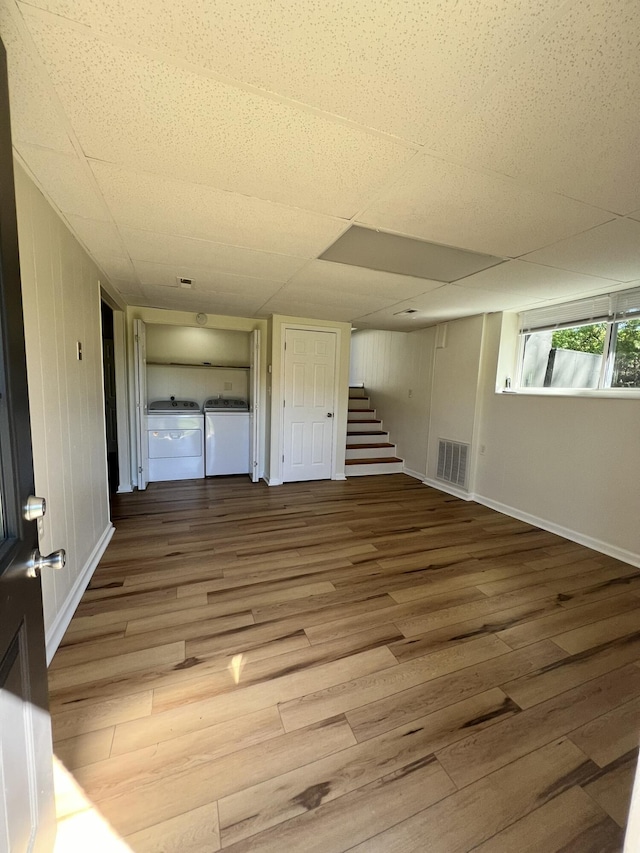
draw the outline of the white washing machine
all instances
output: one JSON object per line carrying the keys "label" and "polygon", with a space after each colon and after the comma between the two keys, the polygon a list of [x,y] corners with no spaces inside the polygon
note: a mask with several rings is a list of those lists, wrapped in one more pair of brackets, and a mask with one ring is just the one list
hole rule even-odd
{"label": "white washing machine", "polygon": [[148,461],[148,478],[151,482],[204,478],[204,417],[197,402],[186,400],[177,400],[173,397],[169,400],[154,401],[149,405],[147,419]]}
{"label": "white washing machine", "polygon": [[206,401],[203,406],[206,432],[205,451],[205,468],[206,476],[211,476],[250,473],[250,414],[247,400],[234,397],[216,397]]}

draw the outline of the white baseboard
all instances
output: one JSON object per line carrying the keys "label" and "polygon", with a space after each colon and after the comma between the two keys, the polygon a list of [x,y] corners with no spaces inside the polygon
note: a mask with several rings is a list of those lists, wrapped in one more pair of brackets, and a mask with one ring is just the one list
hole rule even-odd
{"label": "white baseboard", "polygon": [[335,475],[332,479],[335,481],[346,481],[347,479],[346,475],[344,473],[340,473]]}
{"label": "white baseboard", "polygon": [[475,495],[461,489],[458,489],[456,486],[426,477],[422,477],[423,484],[447,493],[466,501],[476,500]]}
{"label": "white baseboard", "polygon": [[282,480],[278,478],[270,478],[265,476],[265,478],[264,479],[268,486],[278,486],[283,484]]}
{"label": "white baseboard", "polygon": [[421,482],[425,482],[425,475],[408,468],[405,465],[402,472],[411,477],[420,481]]}
{"label": "white baseboard", "polygon": [[85,565],[78,576],[64,603],[58,613],[46,636],[46,646],[47,666],[51,661],[66,631],[78,605],[105,550],[115,531],[114,525],[110,522],[97,543]]}
{"label": "white baseboard", "polygon": [[569,540],[637,567],[640,567],[640,555],[614,545],[570,529],[545,519],[541,518],[486,497],[475,494],[473,500],[496,511],[560,536]]}
{"label": "white baseboard", "polygon": [[119,485],[118,489],[117,490],[117,494],[131,493],[135,490],[134,489],[132,484],[128,484],[124,485]]}

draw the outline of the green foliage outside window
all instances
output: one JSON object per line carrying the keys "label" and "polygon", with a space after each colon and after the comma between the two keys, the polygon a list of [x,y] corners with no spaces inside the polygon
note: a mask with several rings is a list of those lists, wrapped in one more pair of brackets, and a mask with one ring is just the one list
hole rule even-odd
{"label": "green foliage outside window", "polygon": [[[615,342],[613,349],[615,355],[611,387],[640,387],[640,320],[634,319],[617,323],[614,328]],[[607,323],[599,323],[554,331],[552,338],[552,348],[563,349],[602,355],[607,331]]]}

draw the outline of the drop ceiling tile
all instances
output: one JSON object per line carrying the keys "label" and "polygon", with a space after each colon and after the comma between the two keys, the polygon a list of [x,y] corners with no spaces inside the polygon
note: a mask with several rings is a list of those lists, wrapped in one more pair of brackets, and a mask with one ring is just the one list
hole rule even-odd
{"label": "drop ceiling tile", "polygon": [[521,260],[510,260],[501,265],[472,275],[456,282],[458,286],[468,288],[481,288],[485,290],[520,294],[532,300],[539,300],[598,290],[607,291],[610,287],[611,281],[593,276],[581,274]]}
{"label": "drop ceiling tile", "polygon": [[25,7],[25,17],[86,156],[168,175],[332,215],[350,217],[413,157],[416,150],[401,142],[218,81],[104,42],[77,30],[62,19]]}
{"label": "drop ceiling tile", "polygon": [[282,297],[278,296],[262,305],[259,312],[260,316],[268,316],[272,314],[281,314],[319,320],[331,320],[341,322],[348,322],[359,313],[357,304],[345,304],[339,305],[329,302],[315,301],[311,299]]}
{"label": "drop ceiling tile", "polygon": [[308,258],[316,256],[345,229],[346,223],[342,220],[196,184],[192,184],[156,175],[128,170],[106,163],[91,161],[92,168],[108,205],[118,225],[207,240],[264,251]]}
{"label": "drop ceiling tile", "polygon": [[260,307],[264,301],[261,297],[224,294],[215,294],[161,287],[144,286],[144,298],[148,300],[145,304],[155,307],[187,311],[213,313],[236,316],[253,316]]}
{"label": "drop ceiling tile", "polygon": [[37,63],[33,59],[28,45],[26,45],[12,17],[9,3],[1,3],[0,8],[0,35],[7,51],[12,136],[14,143],[30,143],[58,151],[73,154],[75,153],[61,113],[52,99],[52,89]]}
{"label": "drop ceiling tile", "polygon": [[134,287],[138,281],[131,262],[128,258],[103,256],[93,256],[95,261],[106,274],[110,281],[113,279],[127,282],[131,282]]}
{"label": "drop ceiling tile", "polygon": [[170,265],[158,264],[142,261],[134,261],[134,267],[144,288],[149,286],[177,287],[176,275],[193,279],[193,292],[198,294],[205,293],[245,296],[255,296],[264,300],[276,293],[282,286],[281,282],[270,281],[266,279],[235,275],[228,273],[212,271],[208,268],[192,265],[183,269]]}
{"label": "drop ceiling tile", "polygon": [[186,268],[190,265],[201,267],[207,267],[212,270],[256,277],[262,277],[275,281],[285,282],[306,263],[306,259],[297,257],[253,250],[204,240],[133,229],[124,227],[121,232],[130,257],[134,260],[146,261]]}
{"label": "drop ceiling tile", "polygon": [[630,219],[617,219],[590,230],[526,255],[525,260],[621,282],[627,282],[640,277],[640,223]]}
{"label": "drop ceiling tile", "polygon": [[287,293],[327,294],[346,295],[357,297],[381,297],[397,301],[408,298],[441,286],[441,282],[372,270],[359,267],[319,260],[312,260],[292,277],[286,288]]}
{"label": "drop ceiling tile", "polygon": [[[398,328],[421,328],[458,317],[471,316],[495,311],[512,310],[525,303],[529,304],[531,300],[523,296],[509,293],[500,293],[477,289],[463,288],[453,284],[448,284],[415,298],[401,302],[373,313],[359,315],[352,319],[355,325],[366,323],[368,327],[387,329]],[[398,314],[408,309],[416,309],[417,313],[410,315]]]}
{"label": "drop ceiling tile", "polygon": [[128,39],[141,47],[188,60],[194,64],[382,130],[419,141],[429,132],[434,135],[444,117],[476,99],[486,81],[508,67],[514,54],[557,12],[558,0],[494,0],[442,1],[435,3],[371,0],[364,6],[356,0],[298,0],[294,3],[222,0],[139,0],[134,4],[118,0],[36,0],[33,4],[84,24],[112,38]]}
{"label": "drop ceiling tile", "polygon": [[418,237],[438,243],[500,256],[517,256],[606,221],[611,215],[596,209],[559,196],[535,191],[514,180],[478,172],[425,155],[415,160],[403,176],[357,218],[359,223]]}
{"label": "drop ceiling tile", "polygon": [[448,156],[461,158],[465,163],[533,181],[558,192],[620,214],[639,209],[640,203],[640,159],[637,155],[640,130],[640,8],[635,0],[610,2],[574,3],[508,74],[503,75],[485,96],[477,100],[467,114],[426,144]]}
{"label": "drop ceiling tile", "polygon": [[109,219],[109,213],[86,167],[75,154],[69,155],[38,147],[19,143],[15,146],[39,185],[57,208],[66,215],[73,214],[89,219],[105,221]]}
{"label": "drop ceiling tile", "polygon": [[111,223],[67,215],[67,219],[72,229],[93,257],[120,257],[125,258],[127,255],[121,238],[116,227]]}

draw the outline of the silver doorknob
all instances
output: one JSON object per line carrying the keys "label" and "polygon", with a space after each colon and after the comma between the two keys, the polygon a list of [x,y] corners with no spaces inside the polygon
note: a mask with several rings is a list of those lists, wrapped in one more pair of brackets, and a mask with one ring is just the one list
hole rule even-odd
{"label": "silver doorknob", "polygon": [[24,509],[24,517],[26,521],[33,521],[44,517],[46,513],[46,502],[45,498],[37,497],[31,494],[27,499]]}
{"label": "silver doorknob", "polygon": [[45,556],[41,555],[37,548],[32,553],[27,565],[27,573],[29,577],[35,577],[38,571],[44,568],[51,568],[56,570],[60,570],[65,566],[66,560],[66,553],[64,549],[57,550]]}

